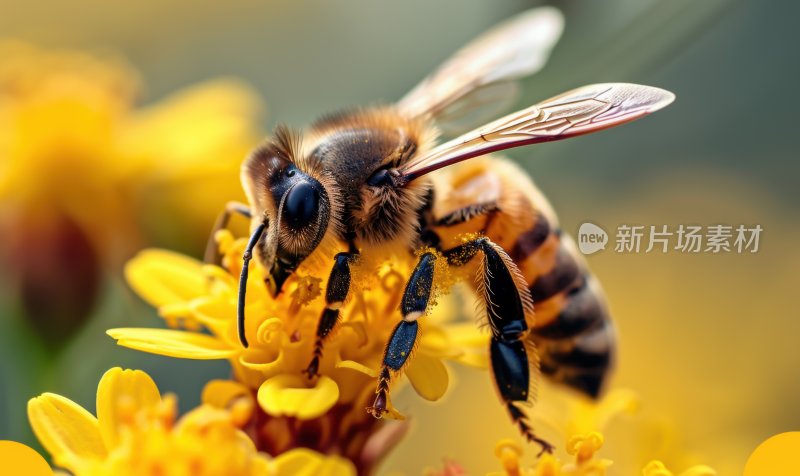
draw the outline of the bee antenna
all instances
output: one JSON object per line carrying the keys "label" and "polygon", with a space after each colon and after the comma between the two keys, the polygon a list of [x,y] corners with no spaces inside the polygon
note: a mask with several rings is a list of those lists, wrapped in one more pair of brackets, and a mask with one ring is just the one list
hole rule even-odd
{"label": "bee antenna", "polygon": [[238,327],[238,333],[241,344],[247,349],[248,343],[245,333],[245,307],[246,287],[249,269],[249,263],[252,258],[252,252],[262,235],[266,227],[266,223],[262,222],[254,231],[250,238],[246,248],[243,254],[243,264],[241,272],[238,293],[237,321]]}

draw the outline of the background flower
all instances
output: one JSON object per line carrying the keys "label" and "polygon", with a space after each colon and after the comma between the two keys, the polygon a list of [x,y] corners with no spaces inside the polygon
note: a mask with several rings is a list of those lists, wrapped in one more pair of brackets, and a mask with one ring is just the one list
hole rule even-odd
{"label": "background flower", "polygon": [[[212,81],[188,88],[146,108],[135,109],[139,81],[136,72],[116,57],[94,56],[76,51],[40,49],[25,43],[7,41],[0,43],[0,232],[6,239],[0,255],[9,271],[8,280],[18,289],[22,310],[39,333],[49,341],[63,341],[91,314],[106,267],[118,267],[122,259],[146,243],[165,241],[197,249],[212,219],[226,201],[243,196],[237,181],[240,160],[258,138],[254,121],[261,101],[243,84],[230,80]],[[167,218],[174,223],[171,228],[160,226]]]}
{"label": "background flower", "polygon": [[[640,473],[617,469],[612,460],[602,458],[599,454],[605,443],[603,435],[597,432],[591,432],[584,434],[572,434],[567,443],[567,451],[571,457],[568,462],[564,462],[551,455],[546,455],[529,466],[523,463],[524,449],[509,439],[498,442],[495,448],[495,453],[503,468],[503,472],[491,472],[488,476],[604,476],[614,474],[624,475]],[[640,472],[643,476],[673,476],[672,472],[668,470],[662,462],[654,460],[648,463]],[[716,476],[717,472],[705,465],[696,465],[683,472],[677,476]]]}

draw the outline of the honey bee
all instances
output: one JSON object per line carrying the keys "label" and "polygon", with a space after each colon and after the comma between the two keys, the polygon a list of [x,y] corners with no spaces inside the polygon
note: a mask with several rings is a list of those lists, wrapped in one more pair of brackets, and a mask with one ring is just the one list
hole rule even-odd
{"label": "honey bee", "polygon": [[394,105],[350,110],[322,117],[301,135],[282,126],[242,164],[242,181],[250,205],[229,204],[217,226],[224,226],[230,213],[237,212],[251,218],[251,235],[245,252],[239,291],[239,336],[243,346],[249,346],[244,324],[244,302],[249,262],[254,256],[268,272],[267,287],[276,297],[299,266],[313,254],[333,261],[324,294],[325,308],[320,317],[306,373],[313,380],[318,374],[326,339],[338,324],[341,307],[349,295],[352,269],[380,258],[417,259],[400,303],[401,318],[386,345],[373,405],[367,409],[376,418],[386,414],[391,380],[407,363],[419,334],[418,321],[429,311],[436,267],[442,257],[461,274],[477,276],[473,289],[483,303],[491,336],[489,354],[492,374],[500,399],[524,437],[551,452],[553,447],[535,434],[521,406],[532,400],[537,371],[590,397],[598,397],[612,367],[616,338],[601,288],[562,229],[550,205],[525,173],[504,158],[482,156],[506,149],[583,135],[635,120],[672,103],[674,94],[654,87],[621,83],[597,84],[580,87],[504,117],[437,146],[438,130],[481,110],[496,111],[513,90],[513,81],[541,69],[562,28],[562,18],[555,9],[539,8],[510,19],[465,47]]}

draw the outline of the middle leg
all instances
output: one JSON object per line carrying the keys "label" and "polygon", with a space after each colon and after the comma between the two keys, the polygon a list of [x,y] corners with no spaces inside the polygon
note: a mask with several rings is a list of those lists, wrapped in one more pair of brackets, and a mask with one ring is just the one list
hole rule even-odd
{"label": "middle leg", "polygon": [[407,361],[415,346],[418,333],[418,325],[417,321],[426,311],[429,303],[433,285],[436,257],[433,253],[423,253],[406,286],[401,302],[401,311],[402,319],[395,328],[385,348],[382,368],[378,378],[378,382],[375,399],[372,406],[367,408],[368,412],[377,418],[381,418],[388,410],[389,398],[389,385],[392,377],[392,373],[400,371]]}

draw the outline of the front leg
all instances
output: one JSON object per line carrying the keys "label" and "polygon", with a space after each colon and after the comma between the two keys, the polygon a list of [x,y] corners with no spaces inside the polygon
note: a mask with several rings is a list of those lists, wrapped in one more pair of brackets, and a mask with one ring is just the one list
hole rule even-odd
{"label": "front leg", "polygon": [[436,256],[432,253],[426,253],[421,256],[406,286],[401,303],[401,309],[402,319],[395,328],[384,351],[383,365],[380,373],[374,403],[366,410],[375,417],[380,418],[388,411],[389,391],[389,386],[393,372],[397,372],[402,369],[414,348],[418,333],[418,325],[417,321],[427,310],[433,285]]}
{"label": "front leg", "polygon": [[304,372],[310,379],[318,376],[324,341],[337,324],[341,308],[349,292],[351,281],[350,265],[358,255],[356,252],[337,253],[334,259],[334,264],[326,288],[326,307],[323,311],[318,324],[313,356],[307,368]]}
{"label": "front leg", "polygon": [[241,271],[238,291],[237,312],[237,321],[238,335],[241,343],[244,348],[248,347],[248,341],[246,337],[245,318],[245,310],[247,283],[249,271],[249,264],[253,256],[253,250],[261,238],[267,226],[267,222],[261,222],[253,232],[249,240],[242,257],[243,262]]}
{"label": "front leg", "polygon": [[245,217],[249,219],[252,218],[252,213],[248,205],[235,201],[231,201],[225,204],[224,210],[220,213],[208,239],[204,256],[204,263],[209,264],[219,264],[220,260],[216,239],[217,232],[227,227],[231,217],[235,213]]}

